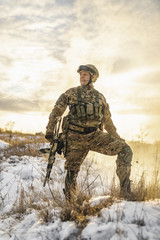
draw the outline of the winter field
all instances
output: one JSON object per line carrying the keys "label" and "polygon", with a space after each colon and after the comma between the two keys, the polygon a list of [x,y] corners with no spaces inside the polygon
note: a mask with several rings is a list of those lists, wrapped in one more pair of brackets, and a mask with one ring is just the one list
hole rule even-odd
{"label": "winter field", "polygon": [[85,240],[121,240],[156,240],[160,239],[160,175],[159,171],[160,165],[160,143],[148,144],[141,142],[129,142],[134,154],[132,166],[132,190],[136,195],[136,201],[126,201],[119,198],[119,185],[117,177],[115,173],[116,166],[115,161],[116,157],[109,157],[93,153],[89,153],[82,166],[78,178],[78,191],[75,202],[70,205],[66,204],[63,191],[65,175],[64,164],[65,159],[61,155],[57,155],[55,163],[52,170],[50,184],[46,184],[45,189],[43,186],[44,177],[46,172],[47,160],[48,154],[39,154],[38,149],[49,146],[43,136],[18,133],[6,132],[0,132],[0,236],[0,240],[74,240],[78,239]]}

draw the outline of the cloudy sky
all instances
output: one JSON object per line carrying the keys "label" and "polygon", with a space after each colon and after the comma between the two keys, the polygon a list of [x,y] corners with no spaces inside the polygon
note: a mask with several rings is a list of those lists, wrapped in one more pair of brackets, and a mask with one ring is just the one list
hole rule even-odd
{"label": "cloudy sky", "polygon": [[160,140],[160,52],[160,0],[154,0],[78,0],[0,0],[0,79],[1,83],[0,94],[0,127],[4,127],[10,121],[15,121],[14,130],[20,130],[24,132],[31,132],[44,131],[48,120],[48,116],[52,109],[57,98],[65,91],[69,88],[79,85],[79,77],[76,71],[79,65],[88,63],[93,64],[99,69],[100,76],[95,84],[95,88],[104,94],[110,106],[113,120],[120,135],[128,140],[132,139],[136,139],[137,134],[147,134],[146,139],[153,141]]}

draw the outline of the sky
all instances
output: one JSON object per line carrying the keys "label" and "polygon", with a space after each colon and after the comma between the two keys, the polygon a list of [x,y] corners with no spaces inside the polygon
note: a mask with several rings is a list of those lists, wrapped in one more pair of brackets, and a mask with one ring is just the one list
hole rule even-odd
{"label": "sky", "polygon": [[104,95],[110,107],[113,121],[121,137],[130,140],[135,140],[140,137],[147,141],[160,141],[160,60],[159,56],[160,50],[160,0],[108,0],[34,0],[0,0],[0,80],[1,84],[0,93],[0,128],[5,128],[8,122],[15,122],[13,130],[36,133],[40,131],[45,132],[49,114],[53,108],[56,101],[59,96],[68,89],[79,85],[79,76],[77,72],[78,66],[84,64],[93,64],[98,68],[100,76],[94,86],[99,91]]}

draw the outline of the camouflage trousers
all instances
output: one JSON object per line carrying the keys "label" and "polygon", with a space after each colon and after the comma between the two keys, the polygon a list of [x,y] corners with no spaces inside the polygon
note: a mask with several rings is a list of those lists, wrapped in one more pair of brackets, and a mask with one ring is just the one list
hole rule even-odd
{"label": "camouflage trousers", "polygon": [[82,163],[87,155],[89,151],[94,151],[103,154],[111,156],[118,155],[116,162],[117,167],[116,172],[119,178],[120,182],[120,187],[122,191],[130,191],[130,181],[129,179],[131,171],[132,151],[128,144],[122,139],[114,137],[113,135],[103,132],[99,129],[89,134],[80,134],[72,131],[68,131],[66,139],[66,152],[65,156],[66,160],[65,165],[65,169],[67,169],[67,173],[65,181],[65,189],[66,195],[69,199],[72,191],[74,193],[76,189],[76,179]]}

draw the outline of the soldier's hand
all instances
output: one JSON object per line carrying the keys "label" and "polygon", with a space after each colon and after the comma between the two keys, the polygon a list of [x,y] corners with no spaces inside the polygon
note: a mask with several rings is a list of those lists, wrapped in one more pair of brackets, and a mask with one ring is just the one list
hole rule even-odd
{"label": "soldier's hand", "polygon": [[46,132],[45,138],[51,143],[53,140],[53,133],[49,132]]}

